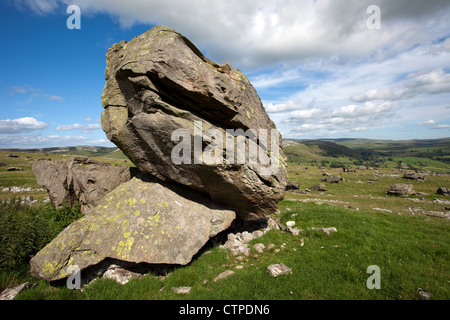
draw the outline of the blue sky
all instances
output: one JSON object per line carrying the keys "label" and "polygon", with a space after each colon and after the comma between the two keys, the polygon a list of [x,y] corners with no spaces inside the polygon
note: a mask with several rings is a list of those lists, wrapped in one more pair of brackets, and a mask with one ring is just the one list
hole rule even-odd
{"label": "blue sky", "polygon": [[[446,0],[403,0],[391,1],[331,0],[263,1],[247,0],[237,1],[199,0],[187,1],[165,0],[136,1],[102,0],[93,1],[39,0],[9,0],[0,2],[0,39],[3,44],[0,56],[0,148],[35,148],[59,146],[95,145],[112,146],[103,132],[99,121],[102,108],[100,98],[104,84],[105,54],[110,45],[141,34],[157,24],[168,25],[185,35],[210,59],[220,63],[227,61],[247,74],[260,96],[268,113],[285,138],[311,139],[322,138],[420,139],[450,137],[450,2]],[[69,16],[65,11],[71,3],[81,7],[81,30],[69,30],[65,24]],[[381,10],[381,30],[367,28],[367,7],[375,3]]]}

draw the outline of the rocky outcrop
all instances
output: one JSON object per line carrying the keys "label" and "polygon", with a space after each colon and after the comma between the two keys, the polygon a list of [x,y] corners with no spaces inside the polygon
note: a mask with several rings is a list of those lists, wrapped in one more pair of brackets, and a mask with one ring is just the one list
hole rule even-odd
{"label": "rocky outcrop", "polygon": [[141,171],[165,181],[174,181],[206,194],[214,201],[231,206],[238,211],[242,218],[253,218],[276,211],[278,202],[283,198],[287,181],[285,158],[281,149],[281,139],[274,123],[270,120],[256,91],[243,73],[226,62],[222,65],[209,60],[185,37],[171,28],[158,26],[128,42],[123,41],[114,45],[107,51],[105,76],[106,82],[102,97],[102,104],[105,109],[102,115],[102,126],[109,139],[118,146]]}
{"label": "rocky outcrop", "polygon": [[450,194],[450,189],[445,187],[439,187],[436,192],[437,194],[442,195],[449,196]]}
{"label": "rocky outcrop", "polygon": [[122,183],[130,180],[132,175],[129,167],[123,166],[115,166],[90,159],[81,157],[76,157],[69,160],[53,161],[45,159],[38,160],[33,163],[32,168],[38,183],[47,189],[49,194],[50,200],[54,207],[58,208],[65,204],[72,206],[78,200],[81,204],[81,209],[82,213],[86,213],[90,209],[95,207],[104,196]]}
{"label": "rocky outcrop", "polygon": [[415,194],[415,191],[413,190],[413,186],[409,184],[396,184],[391,186],[390,185],[390,190],[386,193],[393,195],[406,196]]}
{"label": "rocky outcrop", "polygon": [[405,179],[419,181],[426,181],[424,174],[420,174],[415,172],[413,173],[405,173],[402,178]]}
{"label": "rocky outcrop", "polygon": [[344,178],[343,178],[339,176],[327,176],[327,177],[320,180],[328,183],[340,183],[345,181]]}
{"label": "rocky outcrop", "polygon": [[36,255],[31,260],[31,274],[50,281],[67,278],[69,266],[76,266],[81,270],[109,258],[134,263],[165,264],[175,264],[184,265],[190,262],[192,258],[205,244],[211,237],[228,228],[235,217],[235,212],[214,203],[198,192],[188,192],[177,186],[170,184],[162,184],[155,180],[144,180],[134,177],[129,181],[122,184],[104,197],[95,208],[91,209],[85,216],[70,225]]}

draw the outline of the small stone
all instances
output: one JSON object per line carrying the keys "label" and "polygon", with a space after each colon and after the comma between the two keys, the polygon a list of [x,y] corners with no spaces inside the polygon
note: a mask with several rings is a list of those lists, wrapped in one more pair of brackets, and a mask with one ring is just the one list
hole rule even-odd
{"label": "small stone", "polygon": [[258,243],[253,246],[253,247],[257,252],[262,253],[263,253],[264,249],[266,248],[264,244],[260,243]]}
{"label": "small stone", "polygon": [[267,270],[272,277],[278,277],[279,275],[292,274],[292,270],[288,267],[282,263],[280,264],[274,264],[267,267]]}
{"label": "small stone", "polygon": [[264,232],[259,230],[255,230],[257,231],[253,231],[252,234],[255,239],[260,237],[264,235]]}
{"label": "small stone", "polygon": [[296,221],[288,221],[287,223],[286,221],[286,225],[289,229],[290,228],[294,227],[296,223],[294,222]]}
{"label": "small stone", "polygon": [[235,272],[231,270],[227,270],[221,273],[217,276],[214,278],[213,282],[217,282],[219,280],[224,279],[234,274],[235,274]]}
{"label": "small stone", "polygon": [[189,294],[191,292],[192,288],[193,287],[182,286],[184,287],[172,287],[172,289],[175,293],[182,294]]}
{"label": "small stone", "polygon": [[304,245],[304,239],[303,238],[299,239],[300,241],[300,246],[303,247]]}
{"label": "small stone", "polygon": [[118,283],[122,285],[128,283],[131,279],[136,278],[141,276],[141,274],[130,271],[116,265],[111,265],[104,273],[102,277],[114,280]]}
{"label": "small stone", "polygon": [[0,300],[12,300],[22,291],[28,288],[30,283],[26,282],[25,283],[18,285],[14,287],[8,288],[1,292],[0,295]]}
{"label": "small stone", "polygon": [[319,231],[321,231],[327,234],[328,235],[330,235],[332,231],[333,232],[337,232],[337,229],[334,227],[330,227],[328,228],[312,228],[312,230]]}
{"label": "small stone", "polygon": [[268,247],[268,251],[269,250],[275,247],[275,244],[271,243],[269,243],[267,249]]}
{"label": "small stone", "polygon": [[418,288],[417,291],[418,294],[422,300],[431,300],[432,298],[432,296],[428,292],[421,288]]}
{"label": "small stone", "polygon": [[295,236],[296,236],[301,232],[304,230],[296,228],[288,227],[288,231]]}
{"label": "small stone", "polygon": [[246,256],[249,256],[250,254],[250,249],[248,246],[248,244],[239,244],[241,245],[237,245],[230,248],[231,252],[233,256],[237,256],[242,254]]}

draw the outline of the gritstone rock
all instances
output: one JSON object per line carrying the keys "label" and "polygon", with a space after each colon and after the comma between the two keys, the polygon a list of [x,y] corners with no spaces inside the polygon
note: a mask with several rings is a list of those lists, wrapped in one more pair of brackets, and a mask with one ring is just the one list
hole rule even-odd
{"label": "gritstone rock", "polygon": [[55,208],[59,208],[64,204],[71,206],[78,200],[81,204],[81,210],[83,214],[88,210],[96,206],[101,199],[109,192],[121,184],[131,179],[131,175],[130,168],[125,166],[115,166],[90,159],[81,157],[76,157],[69,160],[53,161],[46,159],[37,160],[32,164],[32,169],[38,184],[44,186],[48,191],[51,202]]}
{"label": "gritstone rock", "polygon": [[388,194],[398,195],[402,196],[406,196],[414,194],[416,192],[413,190],[413,186],[408,184],[396,184],[391,186],[390,187],[390,191],[389,189]]}
{"label": "gritstone rock", "polygon": [[[185,37],[169,27],[157,26],[128,42],[124,41],[113,45],[106,53],[105,85],[102,96],[102,104],[105,109],[102,114],[102,126],[109,139],[118,146],[141,171],[165,181],[174,181],[206,194],[214,201],[234,207],[242,218],[249,219],[276,212],[279,201],[283,199],[287,182],[286,161],[281,148],[281,139],[278,132],[272,137],[270,129],[276,129],[275,124],[270,120],[256,91],[243,73],[226,62],[222,65],[209,60]],[[173,150],[184,160],[181,164],[173,164],[172,155]],[[187,133],[189,137],[179,136],[173,139],[172,135],[177,129]],[[214,161],[204,161],[207,149],[213,155]],[[249,150],[248,145],[257,140],[258,151]],[[173,149],[181,143],[186,143],[190,148]],[[238,162],[238,153],[245,155],[245,161]],[[267,134],[265,139],[261,138],[265,129]],[[237,141],[242,138],[246,147]],[[252,135],[252,130],[258,137],[248,138]],[[233,157],[226,157],[228,150]],[[258,159],[256,163],[249,160]]]}
{"label": "gritstone rock", "polygon": [[277,277],[280,275],[292,274],[292,270],[288,267],[282,263],[278,264],[268,265],[267,270],[272,277]]}
{"label": "gritstone rock", "polygon": [[107,258],[136,263],[163,264],[175,264],[184,265],[190,262],[192,258],[205,244],[211,237],[228,228],[235,217],[235,212],[225,209],[206,198],[203,194],[192,191],[186,194],[181,187],[166,183],[159,183],[155,180],[146,182],[136,177],[121,185],[105,196],[96,207],[90,210],[80,219],[72,223],[34,257],[30,261],[31,273],[36,276],[51,281],[68,277],[67,268],[72,265],[82,270]]}

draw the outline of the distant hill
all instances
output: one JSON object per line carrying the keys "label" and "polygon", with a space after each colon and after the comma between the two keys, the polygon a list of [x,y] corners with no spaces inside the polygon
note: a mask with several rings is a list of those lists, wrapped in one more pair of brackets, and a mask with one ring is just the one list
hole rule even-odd
{"label": "distant hill", "polygon": [[[434,139],[399,140],[385,140],[341,138],[337,139],[303,140],[289,139],[283,140],[283,150],[290,163],[299,163],[329,166],[355,166],[364,165],[374,167],[391,167],[450,172],[450,138]],[[79,146],[75,147],[63,147],[28,149],[4,149],[0,151],[12,152],[33,152],[40,153],[73,155],[91,157],[101,157],[113,159],[127,159],[120,149],[113,147],[89,146]]]}
{"label": "distant hill", "polygon": [[54,147],[46,148],[24,149],[0,149],[0,151],[11,152],[25,152],[49,154],[61,154],[78,156],[93,157],[107,157],[119,159],[126,159],[126,156],[116,147],[89,146],[78,146],[74,147]]}
{"label": "distant hill", "polygon": [[351,139],[346,138],[342,139],[304,140],[284,140],[284,152],[290,163],[301,163],[335,167],[344,166],[358,166],[363,165],[373,167],[391,167],[415,170],[426,170],[442,172],[450,172],[450,138],[414,140],[385,140],[363,139]]}

